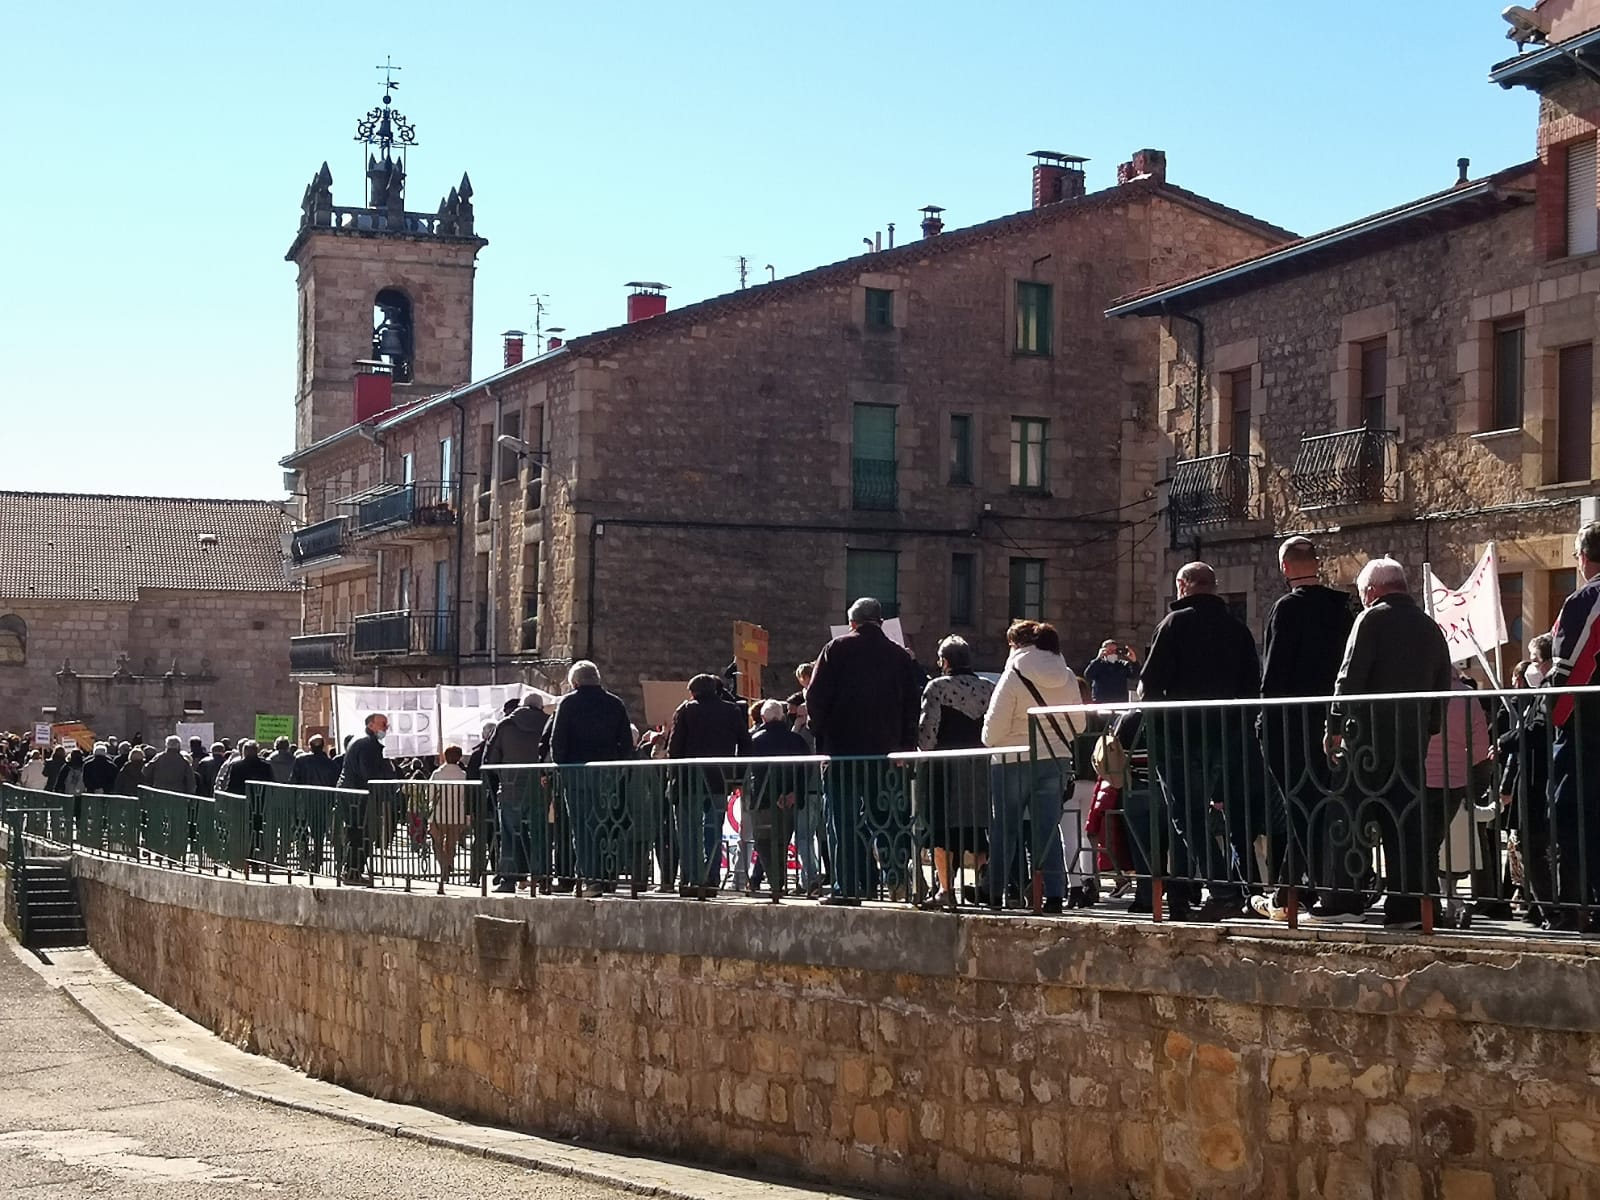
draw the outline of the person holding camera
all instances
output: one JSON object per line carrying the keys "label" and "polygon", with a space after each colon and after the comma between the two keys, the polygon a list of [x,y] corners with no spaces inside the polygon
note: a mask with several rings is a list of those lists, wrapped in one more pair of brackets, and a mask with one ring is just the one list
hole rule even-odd
{"label": "person holding camera", "polygon": [[1102,643],[1098,657],[1090,662],[1083,673],[1091,688],[1091,702],[1095,704],[1123,704],[1128,702],[1132,690],[1139,680],[1139,671],[1132,649],[1113,640],[1107,640]]}

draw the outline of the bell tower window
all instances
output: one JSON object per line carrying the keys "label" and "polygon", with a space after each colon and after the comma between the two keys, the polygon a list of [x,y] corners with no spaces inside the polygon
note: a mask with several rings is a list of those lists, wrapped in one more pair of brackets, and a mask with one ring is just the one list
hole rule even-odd
{"label": "bell tower window", "polygon": [[373,358],[390,365],[395,383],[407,383],[413,379],[414,346],[412,311],[410,299],[398,289],[386,288],[378,293],[374,302],[374,330],[372,338]]}

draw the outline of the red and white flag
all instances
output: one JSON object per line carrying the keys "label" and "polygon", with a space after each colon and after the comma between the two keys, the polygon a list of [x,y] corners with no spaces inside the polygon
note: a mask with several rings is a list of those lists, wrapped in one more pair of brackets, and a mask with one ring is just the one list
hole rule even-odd
{"label": "red and white flag", "polygon": [[1460,590],[1448,589],[1427,567],[1424,583],[1428,590],[1430,614],[1443,632],[1449,645],[1452,662],[1460,663],[1489,656],[1507,640],[1508,635],[1501,600],[1496,546],[1492,541]]}

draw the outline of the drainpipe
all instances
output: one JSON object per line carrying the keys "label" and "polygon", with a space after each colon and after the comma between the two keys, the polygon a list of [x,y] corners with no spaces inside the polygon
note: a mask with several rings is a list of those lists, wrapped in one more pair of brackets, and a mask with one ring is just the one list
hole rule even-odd
{"label": "drainpipe", "polygon": [[465,438],[466,408],[459,396],[451,401],[458,413],[458,417],[454,472],[456,477],[454,495],[457,517],[456,526],[454,601],[456,605],[454,664],[452,668],[452,684],[461,684],[461,604],[463,576],[465,516],[466,503],[464,458],[466,450]]}
{"label": "drainpipe", "polygon": [[[490,566],[486,583],[486,618],[491,684],[498,682],[498,676],[495,581],[498,568],[498,538],[499,512],[498,461],[500,451],[497,439],[491,445],[489,485],[491,501],[490,540],[489,552]],[[498,438],[502,422],[503,399],[494,396],[489,388],[485,387],[485,394],[493,400],[495,405],[494,438]]]}
{"label": "drainpipe", "polygon": [[604,525],[592,516],[588,536],[588,552],[586,618],[587,627],[585,657],[592,660],[594,655],[594,638],[596,618],[596,591],[598,542],[603,533]]}

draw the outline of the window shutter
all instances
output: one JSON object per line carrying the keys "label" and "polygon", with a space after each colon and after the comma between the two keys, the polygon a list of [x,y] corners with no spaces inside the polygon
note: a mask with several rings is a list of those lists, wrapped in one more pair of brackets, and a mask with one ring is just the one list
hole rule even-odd
{"label": "window shutter", "polygon": [[1597,219],[1597,158],[1596,143],[1593,139],[1570,146],[1567,152],[1567,255],[1589,254],[1600,248],[1600,223]]}

